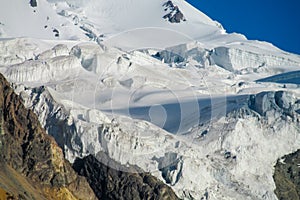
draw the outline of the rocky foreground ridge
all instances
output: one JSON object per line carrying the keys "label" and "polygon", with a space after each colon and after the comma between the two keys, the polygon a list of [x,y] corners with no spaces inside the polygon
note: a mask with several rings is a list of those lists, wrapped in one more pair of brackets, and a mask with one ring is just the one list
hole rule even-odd
{"label": "rocky foreground ridge", "polygon": [[274,180],[276,184],[276,188],[275,192],[279,200],[295,200],[300,199],[300,170],[299,166],[300,160],[300,150],[297,151],[291,154],[285,156],[276,163],[274,175]]}
{"label": "rocky foreground ridge", "polygon": [[45,131],[40,125],[36,116],[31,110],[27,110],[20,99],[10,87],[10,85],[1,74],[0,77],[0,108],[1,114],[0,157],[1,162],[0,167],[0,186],[2,193],[4,199],[89,199],[97,199],[85,178],[77,175],[68,161],[65,160],[62,151],[58,146],[53,138],[47,135]]}

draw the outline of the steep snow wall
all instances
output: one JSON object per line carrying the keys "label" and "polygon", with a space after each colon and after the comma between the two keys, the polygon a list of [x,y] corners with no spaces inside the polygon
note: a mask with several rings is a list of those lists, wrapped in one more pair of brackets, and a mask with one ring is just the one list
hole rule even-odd
{"label": "steep snow wall", "polygon": [[29,60],[19,64],[14,65],[9,67],[5,73],[7,77],[10,81],[17,82],[41,82],[41,81],[45,82],[65,79],[74,74],[74,70],[80,71],[81,67],[80,61],[74,56],[60,56],[58,57],[52,58],[45,60]]}
{"label": "steep snow wall", "polygon": [[[184,62],[195,63],[201,67],[212,65],[217,65],[225,69],[233,72],[236,71],[240,71],[246,69],[259,69],[260,67],[277,66],[300,66],[300,57],[296,55],[288,54],[282,52],[273,47],[267,50],[263,50],[267,44],[255,43],[245,43],[243,48],[236,47],[236,45],[219,46],[214,48],[210,49],[205,48],[202,43],[198,42],[189,43],[167,48],[167,49],[159,52],[155,57],[160,59],[167,63],[179,63]],[[249,46],[249,48],[245,47]]]}
{"label": "steep snow wall", "polygon": [[253,52],[236,48],[222,47],[218,47],[213,50],[210,58],[211,58],[212,62],[226,69],[231,71],[244,69],[247,68],[257,68],[265,66],[285,66],[283,65],[289,66],[300,65],[300,59],[295,60],[284,57],[279,55],[277,57],[276,55]]}

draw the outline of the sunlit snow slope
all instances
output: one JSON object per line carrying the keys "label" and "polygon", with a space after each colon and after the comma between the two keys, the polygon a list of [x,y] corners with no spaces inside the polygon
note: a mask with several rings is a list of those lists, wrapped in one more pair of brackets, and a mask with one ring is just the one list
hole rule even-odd
{"label": "sunlit snow slope", "polygon": [[[185,2],[180,0],[173,1],[173,6],[178,6],[186,20],[179,23],[171,23],[162,17],[171,12],[170,8],[163,4],[167,2],[159,0],[146,0],[142,1],[136,0],[111,1],[99,0],[76,1],[70,0],[39,0],[37,7],[31,8],[28,2],[24,1],[20,2],[16,0],[11,1],[3,1],[3,5],[0,9],[1,35],[12,37],[31,37],[49,39],[86,39],[91,38],[93,39],[106,37],[108,44],[122,46],[125,48],[146,47],[150,46],[157,47],[171,46],[198,38],[209,37],[222,34],[224,32],[218,23],[213,21],[208,17]],[[54,30],[57,30],[60,34],[55,36]],[[130,41],[124,41],[125,39]]]}

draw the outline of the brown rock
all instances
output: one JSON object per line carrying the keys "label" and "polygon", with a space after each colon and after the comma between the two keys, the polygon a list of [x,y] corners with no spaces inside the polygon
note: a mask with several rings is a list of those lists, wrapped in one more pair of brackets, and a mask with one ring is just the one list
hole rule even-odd
{"label": "brown rock", "polygon": [[[21,185],[30,183],[40,186],[36,188],[41,194],[39,195],[52,199],[62,199],[66,198],[75,199],[96,199],[93,192],[84,178],[77,175],[74,171],[69,163],[64,159],[62,151],[58,146],[52,137],[48,136],[39,123],[36,115],[31,111],[26,109],[18,96],[14,93],[9,84],[1,74],[0,75],[0,134],[0,160],[4,162],[0,167],[5,168],[12,168],[12,170],[26,177],[26,181],[17,179],[15,182]],[[1,182],[4,187],[5,183]],[[16,175],[12,177],[16,179]],[[36,191],[33,189],[33,193]]]}
{"label": "brown rock", "polygon": [[300,169],[298,165],[299,165],[300,161],[300,150],[297,151],[283,157],[284,163],[278,161],[276,165],[275,166],[275,170],[273,178],[276,185],[276,188],[275,193],[277,196],[279,200],[299,200],[300,198]]}
{"label": "brown rock", "polygon": [[126,199],[143,200],[175,200],[179,199],[170,187],[166,185],[155,177],[148,173],[142,172],[142,170],[135,166],[123,166],[107,157],[108,156],[103,153],[97,155],[98,160],[94,156],[90,155],[82,159],[78,159],[74,162],[73,167],[79,174],[86,177],[90,185],[99,199],[106,199],[108,200],[120,199],[128,200]]}

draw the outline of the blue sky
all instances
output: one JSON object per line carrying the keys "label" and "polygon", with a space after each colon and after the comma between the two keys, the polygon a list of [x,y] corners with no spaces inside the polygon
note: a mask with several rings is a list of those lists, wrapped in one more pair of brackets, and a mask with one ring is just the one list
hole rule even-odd
{"label": "blue sky", "polygon": [[280,48],[289,52],[300,54],[300,0],[253,0],[249,1],[233,0],[186,0],[191,4],[206,14],[213,19],[221,23],[228,33],[235,32],[244,34],[249,39],[253,39],[270,42]]}

